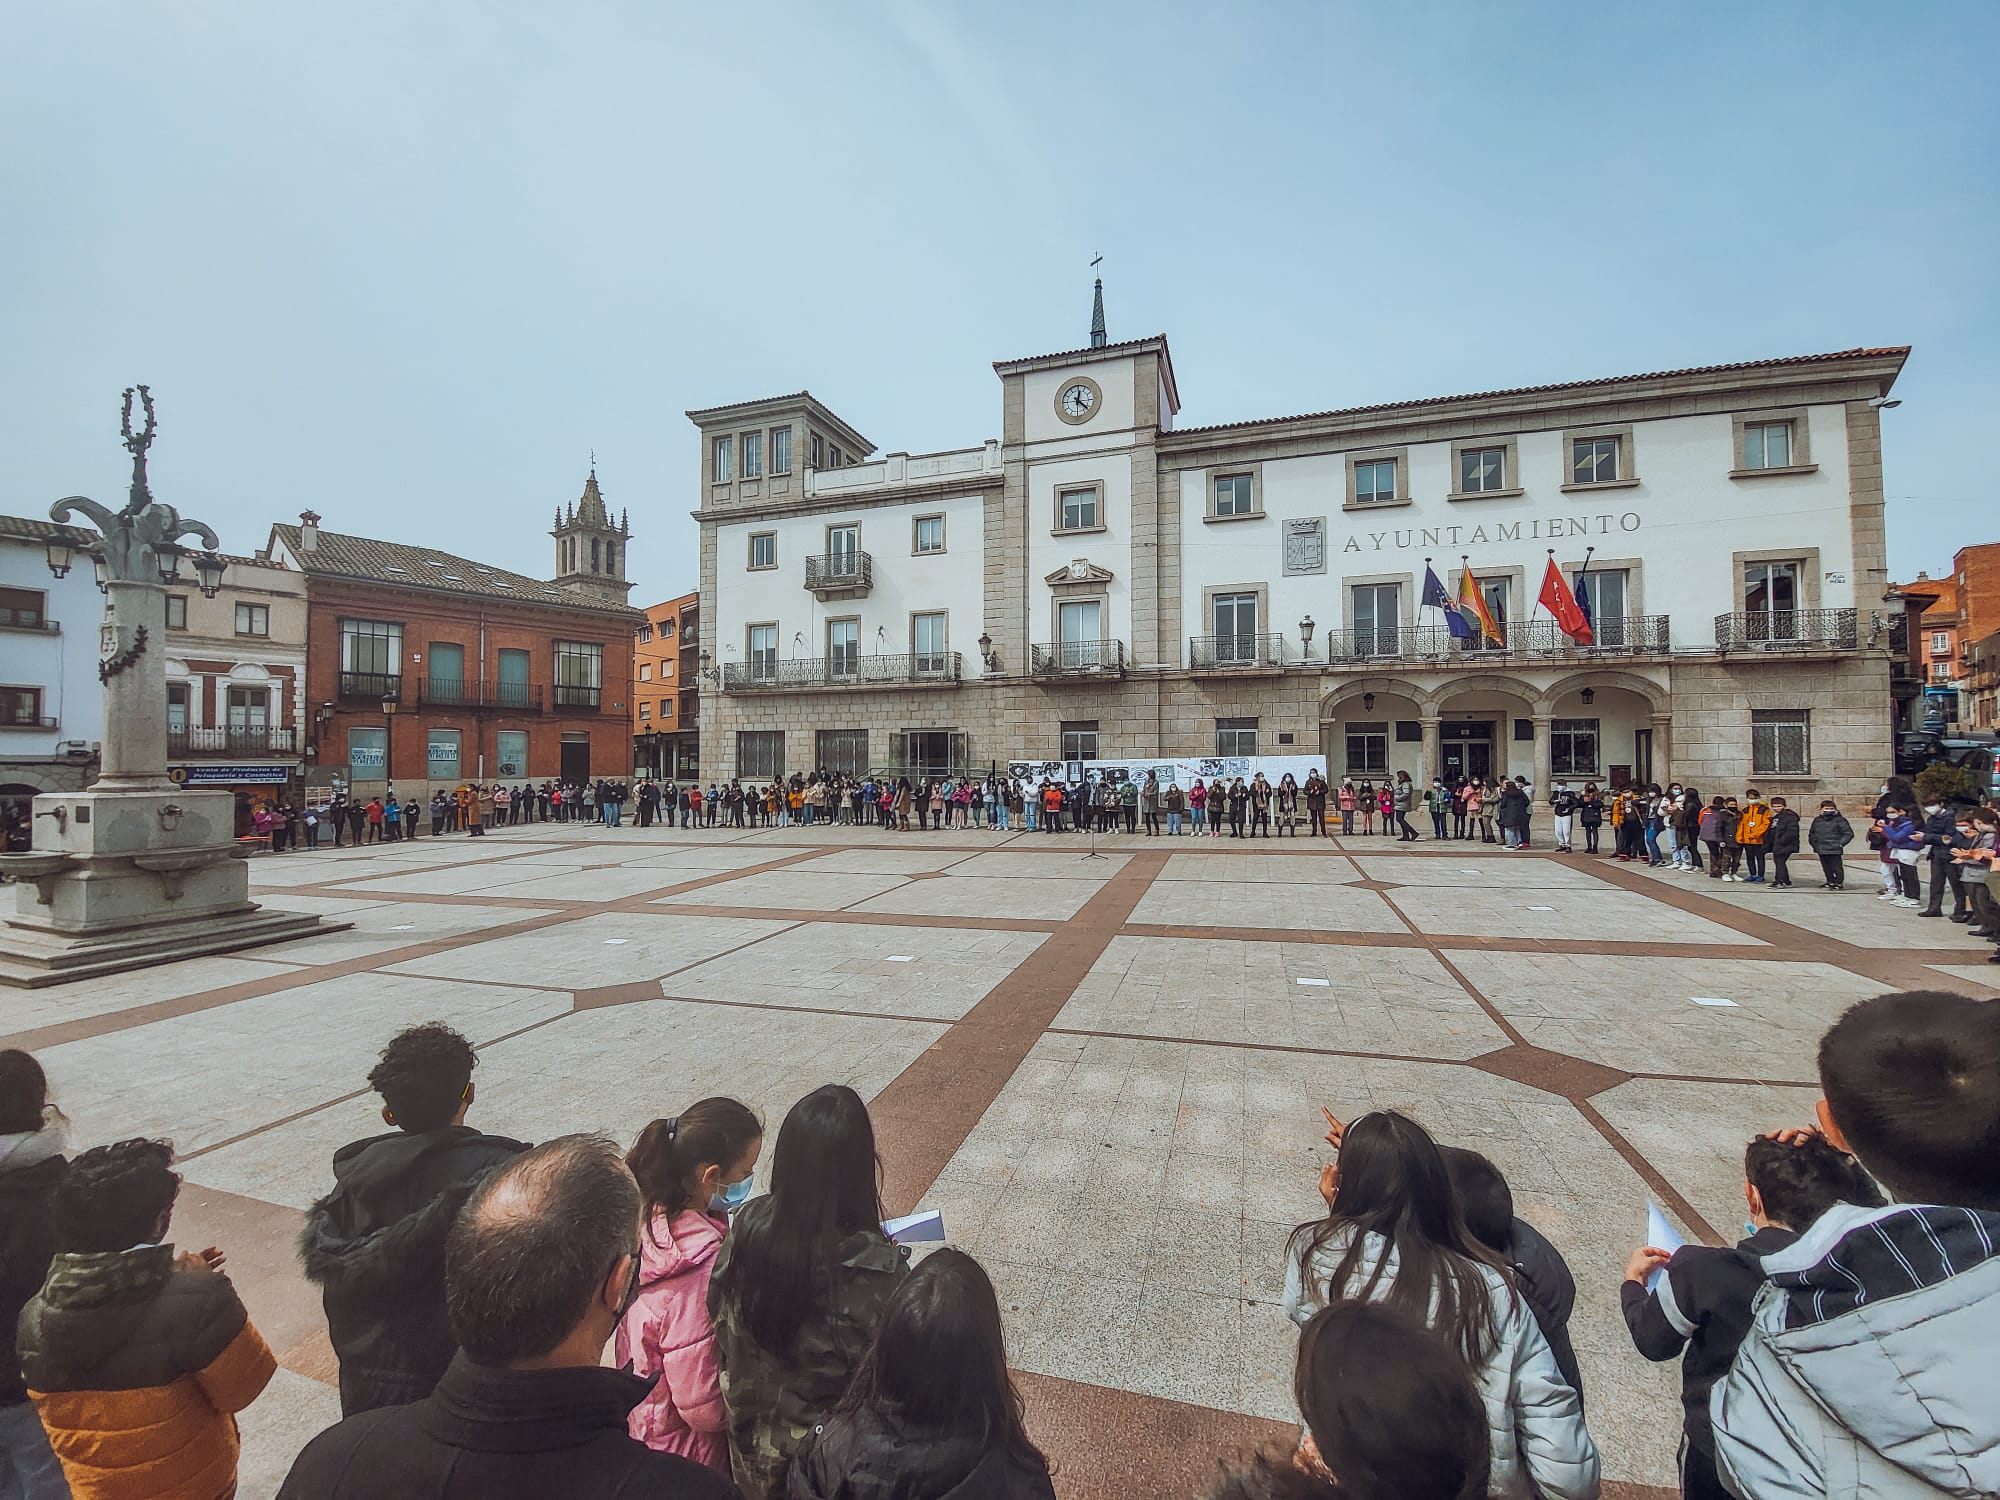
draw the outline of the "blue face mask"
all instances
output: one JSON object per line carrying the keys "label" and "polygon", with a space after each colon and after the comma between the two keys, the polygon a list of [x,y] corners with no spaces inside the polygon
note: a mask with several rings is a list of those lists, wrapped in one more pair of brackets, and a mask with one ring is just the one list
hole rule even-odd
{"label": "blue face mask", "polygon": [[1744,1221],[1744,1229],[1746,1237],[1752,1237],[1759,1232],[1759,1227],[1751,1220]]}
{"label": "blue face mask", "polygon": [[726,1185],[722,1191],[712,1196],[710,1202],[711,1212],[728,1215],[738,1209],[754,1195],[754,1173],[738,1182]]}

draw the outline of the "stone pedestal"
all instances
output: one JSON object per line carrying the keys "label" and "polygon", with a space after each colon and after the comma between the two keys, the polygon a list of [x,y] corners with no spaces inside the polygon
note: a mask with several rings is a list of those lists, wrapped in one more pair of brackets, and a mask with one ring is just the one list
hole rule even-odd
{"label": "stone pedestal", "polygon": [[169,960],[264,945],[350,925],[324,922],[316,915],[265,911],[248,897],[248,872],[233,837],[234,797],[226,791],[188,791],[162,779],[156,788],[39,795],[34,802],[34,852],[0,856],[0,871],[15,876],[14,910],[0,921],[0,984],[35,987],[138,968]]}

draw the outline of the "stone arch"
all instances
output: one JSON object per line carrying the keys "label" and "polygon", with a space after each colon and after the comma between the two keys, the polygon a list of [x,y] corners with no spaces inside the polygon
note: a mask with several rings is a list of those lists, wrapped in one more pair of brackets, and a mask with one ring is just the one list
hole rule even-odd
{"label": "stone arch", "polygon": [[1508,673],[1492,673],[1480,671],[1466,671],[1452,676],[1437,689],[1432,712],[1441,713],[1457,699],[1483,693],[1515,698],[1528,706],[1531,714],[1546,714],[1553,699],[1551,695],[1531,682]]}
{"label": "stone arch", "polygon": [[233,683],[268,683],[274,680],[273,675],[261,664],[245,662],[232,666],[227,675],[229,681]]}
{"label": "stone arch", "polygon": [[1436,714],[1435,690],[1425,688],[1405,678],[1387,675],[1368,675],[1340,681],[1321,697],[1319,716],[1322,724],[1336,722],[1340,717],[1340,708],[1367,693],[1405,698],[1417,705],[1421,717],[1430,717]]}
{"label": "stone arch", "polygon": [[1610,667],[1587,667],[1564,675],[1551,685],[1546,696],[1551,705],[1560,698],[1578,692],[1586,688],[1624,690],[1642,698],[1648,703],[1650,712],[1656,715],[1666,715],[1670,709],[1670,692],[1664,685],[1639,673]]}

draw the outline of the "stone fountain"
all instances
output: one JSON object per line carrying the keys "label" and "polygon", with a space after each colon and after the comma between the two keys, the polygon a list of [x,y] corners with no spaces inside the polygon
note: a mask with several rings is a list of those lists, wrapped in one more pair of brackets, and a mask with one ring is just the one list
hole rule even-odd
{"label": "stone fountain", "polygon": [[[248,898],[247,846],[234,839],[234,793],[180,787],[169,777],[164,639],[167,585],[181,581],[182,537],[197,537],[207,549],[193,558],[199,588],[213,598],[227,566],[212,528],[152,499],[145,464],[157,427],[150,391],[138,386],[144,421],[133,428],[133,389],[124,393],[123,437],[134,464],[128,502],[117,512],[81,496],[66,497],[50,509],[58,523],[80,513],[98,528],[100,539],[86,550],[101,564],[106,605],[97,649],[105,709],[100,778],[84,792],[42,794],[33,798],[32,851],[0,855],[0,872],[15,879],[15,911],[0,914],[0,985],[35,987],[59,984],[188,957],[253,947],[346,927],[312,915],[266,910]],[[52,541],[48,563],[60,577],[75,560],[70,546]]]}

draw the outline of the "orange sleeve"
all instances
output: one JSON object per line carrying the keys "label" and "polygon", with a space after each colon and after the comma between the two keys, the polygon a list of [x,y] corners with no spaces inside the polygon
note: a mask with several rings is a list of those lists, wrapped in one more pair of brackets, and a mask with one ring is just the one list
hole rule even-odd
{"label": "orange sleeve", "polygon": [[195,1372],[195,1379],[218,1412],[231,1415],[248,1407],[267,1386],[276,1371],[275,1358],[256,1328],[246,1319],[241,1329],[223,1350],[205,1366]]}

